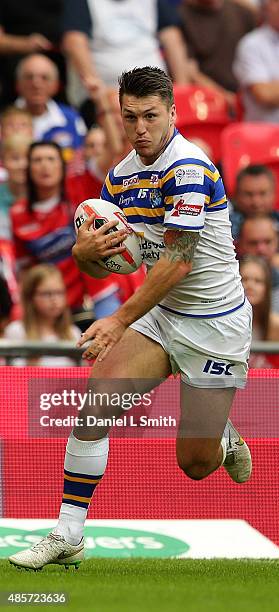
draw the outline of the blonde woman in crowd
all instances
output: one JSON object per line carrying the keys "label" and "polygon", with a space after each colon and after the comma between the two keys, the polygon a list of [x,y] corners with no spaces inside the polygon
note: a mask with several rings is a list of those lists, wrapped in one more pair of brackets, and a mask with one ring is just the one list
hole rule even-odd
{"label": "blonde woman in crowd", "polygon": [[[65,286],[62,275],[59,269],[51,265],[42,264],[35,266],[27,271],[23,278],[21,291],[23,314],[22,320],[14,321],[7,326],[4,333],[5,338],[18,341],[29,340],[57,343],[61,340],[76,342],[80,337],[80,330],[72,324],[70,310],[67,303]],[[60,367],[76,365],[74,361],[68,357],[42,356],[42,357],[28,360],[22,359],[15,359],[12,365],[36,365],[54,367]]]}
{"label": "blonde woman in crowd", "polygon": [[[254,341],[270,341],[279,342],[279,315],[271,310],[271,270],[266,260],[256,255],[246,255],[240,262],[240,272],[245,292],[252,306],[253,312],[253,319],[252,336]],[[270,368],[279,366],[279,355],[253,353],[250,357],[249,365],[253,368],[266,367]]]}

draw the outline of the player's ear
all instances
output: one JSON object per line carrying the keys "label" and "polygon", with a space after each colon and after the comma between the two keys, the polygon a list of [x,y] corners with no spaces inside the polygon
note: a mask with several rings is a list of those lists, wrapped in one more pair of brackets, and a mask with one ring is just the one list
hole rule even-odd
{"label": "player's ear", "polygon": [[174,103],[171,107],[170,112],[170,127],[175,124],[176,118],[176,108]]}

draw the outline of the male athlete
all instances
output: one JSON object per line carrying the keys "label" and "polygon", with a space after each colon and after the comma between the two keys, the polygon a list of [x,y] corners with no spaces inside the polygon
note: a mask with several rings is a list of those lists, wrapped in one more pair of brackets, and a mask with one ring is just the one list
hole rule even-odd
{"label": "male athlete", "polygon": [[[249,448],[228,419],[236,388],[245,386],[251,336],[251,306],[244,296],[233,245],[226,198],[219,172],[201,150],[181,136],[175,127],[175,109],[172,84],[168,76],[158,68],[135,68],[120,77],[120,101],[123,123],[133,151],[108,174],[102,192],[102,198],[115,203],[122,208],[130,224],[140,237],[143,259],[149,270],[146,280],[134,295],[113,315],[93,323],[82,337],[79,345],[92,341],[84,353],[88,357],[97,357],[92,372],[93,381],[133,380],[138,379],[154,381],[168,377],[172,373],[181,373],[181,417],[177,441],[177,462],[187,476],[196,480],[203,479],[222,465],[235,482],[241,483],[249,480],[252,465]],[[66,447],[64,491],[58,524],[54,531],[33,547],[10,557],[11,563],[28,568],[38,569],[49,563],[77,566],[83,558],[83,528],[92,495],[106,468],[108,452],[108,429],[74,428]],[[81,226],[73,253],[81,269],[101,277],[107,274],[95,261],[123,250],[124,231],[107,232],[118,222],[110,222],[93,232],[91,218]],[[86,406],[83,414],[91,410]]]}

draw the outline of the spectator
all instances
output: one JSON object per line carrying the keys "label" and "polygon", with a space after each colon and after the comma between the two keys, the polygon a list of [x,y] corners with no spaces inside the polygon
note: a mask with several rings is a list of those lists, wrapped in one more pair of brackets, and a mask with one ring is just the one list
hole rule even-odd
{"label": "spectator", "polygon": [[271,170],[266,165],[250,165],[240,171],[237,176],[236,183],[236,191],[234,200],[230,205],[230,218],[232,225],[232,234],[234,239],[238,238],[241,225],[245,218],[267,215],[270,215],[279,224],[279,211],[275,209],[276,200],[275,179]]}
{"label": "spectator", "polygon": [[[70,310],[67,304],[65,286],[61,272],[53,265],[37,265],[26,272],[23,278],[22,287],[22,296],[23,316],[22,320],[14,321],[7,326],[4,333],[4,337],[12,341],[39,340],[46,342],[55,343],[60,340],[71,340],[75,343],[80,337],[80,330],[75,326],[71,324]],[[23,359],[13,359],[13,365],[23,366],[28,365],[36,365],[52,367],[63,367],[76,365],[74,361],[68,357],[44,356],[39,358]]]}
{"label": "spectator", "polygon": [[72,107],[55,102],[53,98],[59,87],[59,77],[56,65],[48,58],[41,54],[32,54],[19,62],[17,69],[17,85],[18,91],[21,97],[17,100],[17,105],[21,108],[27,109],[31,114],[33,119],[34,137],[35,140],[51,140],[56,142],[62,147],[64,158],[66,162],[72,161],[76,151],[81,149],[86,131],[85,125],[81,117]]}
{"label": "spectator", "polygon": [[234,71],[243,93],[243,103],[246,121],[261,121],[279,123],[279,4],[278,0],[265,0],[264,4],[265,16],[265,22],[259,27],[252,32],[243,37],[237,48],[234,64]]}
{"label": "spectator", "polygon": [[[252,336],[254,341],[279,341],[279,315],[273,312],[271,306],[271,271],[267,261],[260,257],[251,255],[244,258],[240,261],[240,271],[245,292],[252,306],[253,312],[253,317]],[[278,355],[272,355],[252,353],[249,362],[249,366],[253,368],[266,367],[278,367],[279,363]]]}
{"label": "spectator", "polygon": [[49,263],[56,264],[61,271],[66,286],[69,305],[73,308],[82,307],[84,291],[84,283],[80,273],[71,255],[71,249],[75,239],[73,224],[73,209],[65,197],[65,169],[61,149],[55,142],[34,142],[29,149],[27,171],[27,197],[16,202],[11,210],[11,218],[18,266],[22,269],[38,263]]}
{"label": "spectator", "polygon": [[[182,27],[189,54],[197,63],[197,72],[195,80],[198,84],[210,86],[222,91],[230,102],[234,100],[233,94],[237,91],[237,82],[232,70],[233,60],[236,46],[241,37],[252,29],[255,25],[254,17],[252,11],[246,7],[231,0],[183,0],[180,9],[180,13],[182,20]],[[222,50],[220,55],[220,40]]]}
{"label": "spectator", "polygon": [[[65,5],[63,46],[65,51],[90,95],[92,78],[98,75],[109,87],[117,87],[119,75],[125,70],[138,66],[143,66],[147,63],[165,69],[165,62],[174,81],[178,83],[186,83],[190,79],[188,72],[191,68],[188,62],[187,53],[181,32],[179,28],[179,21],[175,8],[169,6],[167,0],[125,0],[125,2],[117,0],[78,0],[66,0]],[[164,52],[164,59],[159,49],[161,44]]]}
{"label": "spectator", "polygon": [[0,7],[0,53],[2,57],[0,68],[1,107],[5,107],[15,99],[16,95],[14,77],[16,67],[20,59],[27,54],[39,52],[47,53],[60,69],[60,82],[65,82],[65,62],[59,48],[61,33],[61,16],[65,0],[26,0],[22,3],[17,0],[1,0]]}
{"label": "spectator", "polygon": [[6,170],[8,174],[7,181],[0,184],[0,237],[8,240],[12,239],[10,216],[10,209],[13,203],[18,199],[26,195],[26,174],[28,149],[31,142],[30,138],[19,133],[9,137],[2,143],[2,154],[3,166]]}
{"label": "spectator", "polygon": [[[109,93],[101,80],[95,78],[94,89],[92,83],[92,96],[94,96],[95,106],[100,124],[90,131],[86,137],[83,149],[84,162],[80,167],[80,171],[69,177],[68,172],[68,191],[70,200],[76,204],[86,199],[100,196],[101,189],[106,175],[108,171],[113,164],[116,155],[122,153],[122,134],[119,128],[111,103]],[[92,148],[90,144],[92,141],[92,132],[99,137],[99,141],[103,142],[103,146],[99,146],[97,152],[92,152]]]}
{"label": "spectator", "polygon": [[91,126],[85,138],[84,145],[84,157],[86,162],[90,161],[90,159],[94,158],[96,159],[102,157],[105,151],[106,145],[106,137],[104,129],[100,125],[96,124]]}
{"label": "spectator", "polygon": [[237,245],[237,250],[240,258],[246,255],[254,255],[262,257],[267,261],[271,268],[272,296],[272,310],[279,313],[279,278],[278,255],[278,236],[275,224],[271,217],[267,215],[262,216],[246,218],[243,222],[240,229],[239,239]]}
{"label": "spectator", "polygon": [[67,301],[74,312],[83,310],[84,297],[88,294],[94,303],[95,315],[99,318],[113,313],[120,304],[120,300],[118,296],[119,287],[115,277],[110,276],[104,279],[92,279],[79,271],[72,257],[71,250],[75,240],[75,234],[73,224],[74,207],[65,196],[65,167],[60,146],[53,142],[34,142],[29,149],[27,172],[27,197],[16,202],[11,210],[11,217],[17,262],[19,269],[28,268],[37,263],[48,263],[55,264],[60,270],[63,276],[67,292]]}
{"label": "spectator", "polygon": [[1,138],[2,141],[5,140],[11,136],[20,133],[24,135],[33,139],[33,127],[32,116],[28,110],[19,108],[15,106],[8,106],[2,113],[0,118]]}
{"label": "spectator", "polygon": [[[19,109],[15,106],[11,106],[6,108],[0,116],[0,143],[7,139],[11,136],[15,134],[21,134],[33,140],[33,130],[32,117],[29,112],[23,109]],[[7,172],[3,166],[2,158],[0,161],[0,183],[7,180],[8,176]]]}

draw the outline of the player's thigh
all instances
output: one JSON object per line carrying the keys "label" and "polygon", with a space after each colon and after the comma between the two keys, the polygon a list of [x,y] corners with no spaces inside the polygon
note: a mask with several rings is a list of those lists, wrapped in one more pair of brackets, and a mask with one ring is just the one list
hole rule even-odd
{"label": "player's thigh", "polygon": [[92,368],[91,375],[92,378],[107,379],[127,378],[136,379],[156,379],[168,377],[171,373],[171,367],[168,355],[163,348],[161,344],[135,330],[128,328],[123,335],[121,339],[112,349],[102,363],[96,360]]}
{"label": "player's thigh", "polygon": [[[84,439],[93,439],[105,436],[110,428],[110,422],[121,415],[126,409],[127,398],[135,395],[139,396],[156,387],[171,374],[171,368],[168,356],[160,344],[132,329],[127,329],[122,338],[103,361],[94,363],[88,383],[88,389],[90,400],[85,405],[79,415],[81,419],[82,425],[76,427],[74,432],[77,437]],[[99,420],[100,425],[94,425],[95,421],[94,417]],[[102,424],[103,419],[109,419],[103,427]],[[94,424],[87,426],[89,422]]]}
{"label": "player's thigh", "polygon": [[[156,387],[166,378],[171,374],[171,367],[168,355],[160,344],[137,331],[129,328],[127,329],[122,338],[109,353],[105,360],[100,362],[96,361],[93,365],[89,382],[98,392],[105,391],[111,395],[116,393],[120,395],[131,393],[142,394]],[[111,404],[106,412],[114,416],[118,416],[122,411],[121,406],[117,406]],[[99,405],[99,411],[103,412]]]}
{"label": "player's thigh", "polygon": [[233,401],[236,389],[234,387],[228,388],[200,388],[188,385],[182,382],[181,385],[181,411],[176,446],[178,465],[190,465],[197,462],[210,462],[211,457],[216,455],[220,445],[220,443]]}

